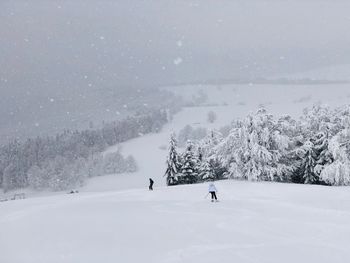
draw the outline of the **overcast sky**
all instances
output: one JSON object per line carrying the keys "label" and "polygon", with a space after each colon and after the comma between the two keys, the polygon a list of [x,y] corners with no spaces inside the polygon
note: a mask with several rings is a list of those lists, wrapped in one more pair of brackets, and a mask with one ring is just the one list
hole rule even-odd
{"label": "overcast sky", "polygon": [[157,84],[225,77],[267,76],[278,73],[292,72],[325,65],[349,63],[350,21],[350,1],[320,0],[269,0],[216,0],[184,1],[150,0],[144,1],[136,0],[114,1],[88,0],[55,1],[47,0],[13,1],[1,0],[0,5],[0,54],[2,87],[42,87],[55,89],[61,86],[82,86],[86,84],[86,77],[91,78],[92,85],[116,85]]}
{"label": "overcast sky", "polygon": [[170,84],[222,79],[266,77],[278,76],[331,65],[350,64],[350,1],[330,0],[202,0],[195,1],[186,0],[70,0],[65,1],[43,0],[0,0],[0,113],[2,117],[0,125],[15,120],[13,112],[21,113],[22,120],[30,110],[33,117],[37,115],[35,108],[39,103],[50,102],[52,97],[78,97],[97,89],[103,92],[104,88],[161,86]]}

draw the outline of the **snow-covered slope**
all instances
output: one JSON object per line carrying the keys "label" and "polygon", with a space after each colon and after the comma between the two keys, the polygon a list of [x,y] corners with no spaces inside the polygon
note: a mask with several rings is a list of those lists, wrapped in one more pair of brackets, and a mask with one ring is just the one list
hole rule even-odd
{"label": "snow-covered slope", "polygon": [[272,113],[278,115],[283,115],[288,114],[297,117],[301,115],[304,108],[319,103],[328,105],[334,107],[349,103],[350,93],[350,84],[344,83],[342,84],[305,85],[253,84],[210,85],[182,86],[167,88],[170,90],[189,99],[201,93],[207,94],[208,99],[207,104],[213,106],[214,111],[218,110],[218,117],[230,115],[231,119],[246,116],[249,112],[254,111],[261,105],[265,107]]}
{"label": "snow-covered slope", "polygon": [[98,193],[85,193],[37,198],[3,203],[0,206],[0,262],[9,263],[57,263],[133,262],[162,263],[171,262],[194,263],[226,262],[293,263],[297,262],[342,263],[350,261],[349,243],[350,239],[350,193],[347,188],[334,188],[318,186],[269,183],[257,183],[227,181],[218,183],[220,203],[212,203],[205,197],[207,184],[157,188],[152,192],[143,189]]}
{"label": "snow-covered slope", "polygon": [[[348,262],[350,258],[348,247],[350,240],[350,192],[348,188],[268,183],[256,183],[228,181],[218,183],[220,203],[211,203],[205,199],[207,184],[170,187],[165,187],[164,174],[167,145],[171,131],[178,131],[187,124],[197,127],[217,128],[228,123],[235,118],[244,116],[263,102],[272,113],[299,115],[305,106],[310,106],[316,101],[321,100],[335,106],[347,103],[349,91],[345,84],[336,87],[326,86],[301,88],[293,87],[282,91],[273,86],[263,90],[253,89],[247,90],[242,87],[224,86],[220,88],[206,87],[193,87],[187,90],[187,96],[191,96],[203,88],[213,106],[185,108],[159,133],[143,136],[107,150],[111,153],[122,146],[122,154],[132,154],[138,163],[139,173],[105,176],[91,179],[79,194],[52,193],[46,197],[44,192],[35,198],[0,203],[0,262],[8,263],[103,262],[151,262],[244,262],[275,263],[284,262]],[[210,109],[217,113],[219,119],[211,125],[207,121],[207,113]],[[151,192],[147,190],[149,176],[155,180],[155,191]],[[308,97],[310,93],[311,99],[296,99]]]}
{"label": "snow-covered slope", "polygon": [[139,171],[131,174],[122,174],[91,178],[87,185],[80,190],[83,191],[107,191],[134,188],[148,187],[148,177],[154,178],[156,186],[165,186],[165,179],[163,176],[166,168],[165,163],[168,152],[167,150],[171,132],[177,132],[188,124],[195,126],[202,126],[213,129],[214,128],[219,128],[223,125],[228,123],[232,120],[228,115],[224,118],[219,118],[217,122],[213,123],[208,123],[206,119],[207,117],[207,112],[211,109],[206,107],[197,107],[193,108],[186,108],[176,115],[173,120],[162,129],[162,131],[156,134],[149,134],[129,141],[108,149],[105,153],[113,152],[119,150],[120,148],[123,155],[133,155],[138,165]]}
{"label": "snow-covered slope", "polygon": [[[133,174],[115,175],[93,178],[89,182],[81,191],[104,191],[119,190],[123,189],[147,187],[149,176],[155,180],[155,185],[164,186],[165,182],[163,175],[165,171],[165,163],[170,135],[172,131],[177,132],[189,123],[194,127],[204,127],[210,129],[219,128],[230,123],[232,120],[246,116],[249,112],[256,111],[260,105],[264,105],[270,112],[278,116],[281,115],[289,114],[297,118],[301,115],[304,108],[309,107],[316,103],[322,103],[335,107],[349,103],[350,91],[348,84],[333,84],[329,85],[230,85],[212,86],[214,85],[181,86],[168,88],[177,94],[182,96],[188,100],[202,92],[208,96],[207,106],[185,108],[179,113],[174,118],[169,124],[164,127],[160,133],[143,136],[111,148],[106,152],[113,152],[120,148],[124,155],[134,155],[139,167],[139,172]],[[214,111],[217,115],[217,120],[213,123],[208,123],[206,114],[210,111]]]}

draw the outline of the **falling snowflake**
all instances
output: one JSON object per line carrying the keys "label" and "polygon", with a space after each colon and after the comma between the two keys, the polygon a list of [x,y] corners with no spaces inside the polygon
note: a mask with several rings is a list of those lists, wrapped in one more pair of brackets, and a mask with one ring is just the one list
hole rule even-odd
{"label": "falling snowflake", "polygon": [[179,57],[175,59],[174,59],[173,63],[176,65],[178,65],[182,63],[183,61],[183,59]]}
{"label": "falling snowflake", "polygon": [[180,40],[179,39],[176,43],[178,47],[182,47],[183,46],[183,42]]}

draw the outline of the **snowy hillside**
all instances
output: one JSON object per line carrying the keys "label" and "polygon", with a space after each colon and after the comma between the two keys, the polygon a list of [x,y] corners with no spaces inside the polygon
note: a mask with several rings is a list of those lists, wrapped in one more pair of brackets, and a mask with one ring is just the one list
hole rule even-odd
{"label": "snowy hillside", "polygon": [[[98,177],[91,179],[87,185],[81,190],[86,191],[106,191],[125,189],[132,187],[146,187],[148,183],[148,178],[152,177],[157,185],[165,186],[165,181],[163,176],[165,171],[165,163],[170,133],[174,132],[178,133],[185,125],[191,125],[194,127],[204,127],[210,129],[219,128],[230,123],[232,120],[246,116],[249,112],[253,112],[257,110],[260,105],[264,105],[269,111],[277,116],[289,114],[295,117],[299,117],[305,108],[317,103],[323,103],[335,107],[349,103],[350,90],[347,84],[337,85],[315,85],[305,86],[293,85],[289,86],[269,85],[228,85],[216,87],[217,86],[183,86],[168,88],[188,100],[201,93],[207,94],[208,99],[202,106],[194,107],[186,107],[180,113],[176,114],[173,120],[163,128],[160,133],[143,136],[111,148],[106,152],[114,152],[121,148],[121,152],[125,155],[130,155],[134,156],[139,167],[138,173],[110,176]],[[207,122],[207,112],[214,111],[217,115],[217,120],[213,123]],[[330,94],[330,89],[335,91]]]}
{"label": "snowy hillside", "polygon": [[160,133],[146,135],[115,146],[108,149],[106,153],[115,152],[120,149],[124,156],[131,155],[135,158],[139,168],[138,172],[130,174],[114,175],[105,176],[101,177],[97,177],[90,179],[87,185],[80,190],[85,191],[107,191],[134,188],[146,187],[148,183],[148,178],[151,177],[155,180],[155,186],[165,186],[165,178],[163,177],[165,170],[165,164],[169,140],[171,131],[177,132],[186,125],[202,126],[213,129],[218,128],[230,122],[231,120],[229,114],[225,117],[220,119],[216,122],[212,123],[207,123],[207,112],[211,108],[203,107],[197,107],[195,108],[185,108],[180,113],[176,114],[172,122],[171,122],[164,127]]}
{"label": "snowy hillside", "polygon": [[350,47],[349,20],[350,0],[221,1],[203,0],[100,1],[96,0],[52,1],[1,1],[0,22],[0,247],[0,263],[350,263]]}
{"label": "snowy hillside", "polygon": [[187,86],[169,87],[168,89],[188,99],[204,94],[208,99],[202,105],[212,106],[217,112],[219,117],[224,118],[228,116],[231,118],[225,121],[230,121],[234,118],[240,118],[255,110],[261,105],[267,108],[273,115],[283,115],[287,114],[295,117],[299,117],[305,107],[309,107],[315,104],[325,104],[334,107],[349,103],[350,93],[350,84],[344,83],[345,84],[311,85],[301,85],[257,84],[242,84],[220,85],[203,85]]}
{"label": "snowy hillside", "polygon": [[[260,91],[254,84],[252,90],[229,86],[218,88],[200,86],[188,88],[186,94],[190,98],[202,89],[208,96],[207,105],[184,108],[160,133],[146,135],[108,149],[105,153],[116,152],[119,148],[124,155],[134,155],[139,167],[138,173],[93,177],[77,194],[69,195],[65,193],[28,193],[28,199],[0,203],[0,262],[10,263],[83,262],[214,262],[346,262],[350,257],[348,249],[350,230],[348,223],[350,219],[349,188],[269,183],[256,183],[233,181],[222,181],[217,184],[220,203],[212,203],[204,198],[207,192],[207,184],[166,187],[164,177],[166,149],[171,131],[177,132],[189,123],[195,127],[218,128],[236,118],[242,117],[263,103],[273,113],[299,115],[303,108],[320,100],[334,106],[347,103],[349,92],[345,84],[335,88],[338,92],[329,93],[330,86],[310,86],[304,89],[293,87],[283,90],[273,86]],[[214,111],[218,118],[214,123],[208,123],[207,116],[208,111]],[[149,176],[155,180],[155,191],[150,193],[147,189]],[[273,101],[270,96],[273,92],[277,95]],[[311,99],[301,99],[309,94]]]}
{"label": "snowy hillside", "polygon": [[213,203],[204,198],[207,190],[207,184],[157,188],[152,192],[142,189],[133,189],[119,192],[87,193],[36,198],[0,204],[1,219],[0,238],[0,262],[9,263],[52,263],[137,262],[153,263],[178,262],[186,263],[233,262],[287,263],[304,262],[347,262],[350,258],[348,246],[350,239],[350,207],[349,203],[350,193],[347,188],[332,188],[319,186],[225,181],[217,184],[220,203]]}

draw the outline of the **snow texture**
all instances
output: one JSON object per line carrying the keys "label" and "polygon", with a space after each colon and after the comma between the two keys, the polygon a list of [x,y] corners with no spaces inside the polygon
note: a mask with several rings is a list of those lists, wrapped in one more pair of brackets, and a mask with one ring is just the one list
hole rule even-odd
{"label": "snow texture", "polygon": [[0,240],[0,262],[13,263],[35,263],[48,262],[52,263],[101,262],[107,263],[118,262],[172,263],[213,262],[232,262],[293,263],[297,262],[342,263],[350,260],[350,253],[348,246],[350,239],[350,207],[349,203],[350,193],[347,188],[333,188],[320,186],[227,181],[217,183],[219,203],[211,203],[209,199],[204,199],[208,184],[203,184],[169,187],[157,187],[152,193],[146,189],[137,189],[113,192],[97,193],[83,193],[22,200],[1,203],[0,210],[1,217]]}

